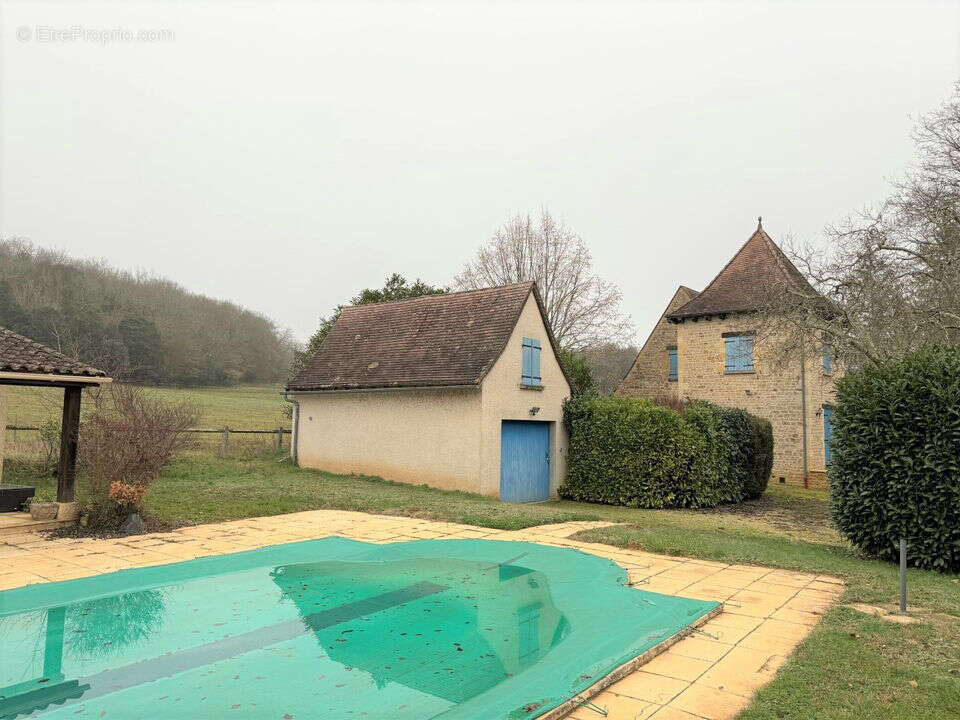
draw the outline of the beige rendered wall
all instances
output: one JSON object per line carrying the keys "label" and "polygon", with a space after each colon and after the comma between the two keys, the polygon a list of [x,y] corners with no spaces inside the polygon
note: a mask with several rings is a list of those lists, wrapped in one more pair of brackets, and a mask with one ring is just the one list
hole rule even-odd
{"label": "beige rendered wall", "polygon": [[668,348],[677,345],[677,326],[666,318],[667,314],[673,312],[693,298],[692,294],[686,287],[679,287],[647,339],[630,369],[614,394],[618,396],[643,397],[678,396],[678,383],[669,379],[669,369]]}
{"label": "beige rendered wall", "polygon": [[[533,420],[550,422],[551,473],[550,486],[551,496],[555,496],[558,487],[565,477],[567,450],[567,437],[562,425],[562,403],[570,394],[570,388],[552,351],[549,338],[535,299],[531,294],[524,307],[517,324],[503,353],[488,373],[482,384],[481,437],[481,493],[499,497],[501,420]],[[540,340],[541,347],[541,389],[535,390],[521,388],[522,341],[524,337]],[[536,415],[529,413],[532,407],[540,408]]]}
{"label": "beige rendered wall", "polygon": [[475,492],[480,491],[480,422],[481,394],[479,389],[428,389],[304,394],[295,394],[300,406],[298,437],[299,465],[341,473],[354,473],[380,476],[388,480]]}
{"label": "beige rendered wall", "polygon": [[[754,360],[755,370],[750,373],[725,373],[724,333],[756,330],[756,320],[747,315],[736,315],[722,319],[688,320],[678,325],[678,389],[681,397],[707,400],[730,407],[739,407],[771,421],[774,435],[774,463],[771,482],[776,483],[781,476],[790,484],[803,484],[803,438],[800,357],[799,351],[794,359],[784,362],[779,352],[774,352],[775,341],[757,339]],[[806,408],[808,480],[811,486],[825,487],[823,404],[831,402],[835,377],[822,372],[821,348],[817,347],[806,352],[807,404]]]}

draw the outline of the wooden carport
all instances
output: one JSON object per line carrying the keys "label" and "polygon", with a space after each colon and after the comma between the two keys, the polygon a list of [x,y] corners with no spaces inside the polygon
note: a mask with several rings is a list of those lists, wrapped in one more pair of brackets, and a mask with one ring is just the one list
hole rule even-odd
{"label": "wooden carport", "polygon": [[[64,388],[60,453],[58,467],[57,502],[73,502],[75,497],[74,487],[78,446],[82,390],[86,387],[95,387],[112,381],[105,372],[69,357],[55,350],[0,326],[0,385]],[[0,396],[0,429],[5,428],[4,400]]]}

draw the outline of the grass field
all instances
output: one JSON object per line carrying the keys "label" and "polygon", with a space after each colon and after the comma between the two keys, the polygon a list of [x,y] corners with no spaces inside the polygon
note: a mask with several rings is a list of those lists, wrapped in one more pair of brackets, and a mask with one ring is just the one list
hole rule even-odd
{"label": "grass field", "polygon": [[[147,388],[150,393],[167,400],[176,401],[187,399],[196,402],[201,410],[198,427],[219,428],[227,426],[240,429],[268,429],[280,426],[290,429],[290,419],[282,414],[284,404],[279,395],[281,387],[272,385],[241,385],[228,387],[188,388]],[[27,426],[37,426],[50,417],[59,419],[62,406],[63,391],[58,389],[19,387],[7,387],[5,391],[7,411],[6,423],[10,425]]]}
{"label": "grass field", "polygon": [[[862,557],[831,528],[827,498],[822,492],[772,486],[761,500],[707,511],[649,511],[560,501],[533,505],[510,505],[477,495],[389,483],[376,478],[343,476],[292,467],[284,455],[274,454],[244,459],[213,457],[204,453],[183,454],[154,486],[145,508],[152,522],[161,527],[321,508],[335,508],[423,517],[508,529],[569,520],[607,519],[621,524],[580,533],[579,539],[663,553],[787,568],[842,577],[849,586],[840,606],[829,611],[815,631],[741,716],[741,720],[856,720],[940,720],[960,717],[960,577],[915,570],[908,572],[911,611],[920,622],[902,627],[847,608],[852,601],[893,606],[898,592],[897,567]],[[33,482],[50,498],[54,493],[53,479],[32,476],[31,464],[12,457],[5,468],[5,480]]]}

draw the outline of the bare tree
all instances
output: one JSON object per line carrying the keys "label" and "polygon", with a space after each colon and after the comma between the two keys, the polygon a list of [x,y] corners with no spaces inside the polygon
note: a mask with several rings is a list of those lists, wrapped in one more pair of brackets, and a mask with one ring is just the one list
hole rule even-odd
{"label": "bare tree", "polygon": [[86,510],[93,526],[109,526],[118,522],[126,514],[139,511],[150,485],[162,472],[176,453],[190,445],[190,437],[183,432],[195,425],[200,413],[200,407],[191,401],[166,402],[138,387],[116,383],[94,396],[94,404],[81,426],[81,468],[86,484]]}
{"label": "bare tree", "polygon": [[620,345],[613,343],[603,343],[603,344],[587,347],[582,350],[581,354],[591,368],[596,381],[597,391],[604,396],[611,395],[618,387],[635,360],[639,349],[633,345]]}
{"label": "bare tree", "polygon": [[633,333],[632,323],[620,311],[621,292],[617,286],[593,274],[591,254],[580,236],[553,218],[547,209],[541,209],[539,218],[535,221],[528,215],[516,215],[499,228],[488,243],[479,249],[476,256],[454,280],[461,289],[473,289],[533,280],[537,283],[552,330],[560,346],[575,350],[604,342],[630,341]]}
{"label": "bare tree", "polygon": [[788,251],[817,291],[784,285],[770,289],[765,304],[770,323],[789,330],[794,341],[810,336],[830,342],[834,354],[854,364],[896,356],[926,343],[960,343],[960,84],[948,102],[921,120],[914,133],[918,159],[904,180],[895,184],[891,196],[877,208],[865,211],[827,230],[829,246],[793,245]]}

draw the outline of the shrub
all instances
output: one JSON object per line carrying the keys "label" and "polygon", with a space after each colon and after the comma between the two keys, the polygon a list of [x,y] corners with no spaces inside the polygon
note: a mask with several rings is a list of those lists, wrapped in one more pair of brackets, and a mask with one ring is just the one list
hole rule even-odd
{"label": "shrub", "polygon": [[837,382],[836,405],[833,413],[832,464],[828,471],[833,514],[838,528],[856,546],[883,559],[896,560],[899,556],[896,544],[901,536],[907,539],[909,561],[917,567],[952,572],[960,571],[960,348],[926,347],[900,359],[855,370]]}
{"label": "shrub", "polygon": [[573,398],[565,403],[564,420],[570,437],[567,477],[559,492],[562,497],[582,501],[650,508],[684,507],[688,508],[707,507],[757,496],[766,487],[766,477],[761,485],[757,479],[765,467],[768,478],[772,456],[772,431],[769,424],[742,411],[723,408],[704,402],[692,402],[681,412],[638,398],[594,398]]}
{"label": "shrub", "polygon": [[759,498],[767,488],[773,465],[774,457],[774,442],[772,425],[769,420],[756,416],[741,410],[745,416],[750,427],[749,446],[746,450],[750,459],[746,465],[749,469],[744,480],[744,499],[751,500]]}
{"label": "shrub", "polygon": [[593,372],[583,355],[571,350],[561,348],[558,357],[560,363],[571,385],[571,393],[572,397],[593,396],[598,395],[597,384]]}
{"label": "shrub", "polygon": [[188,402],[168,403],[147,394],[139,388],[115,384],[103,390],[96,396],[93,407],[82,423],[80,442],[80,470],[86,484],[84,507],[90,526],[107,529],[115,527],[126,514],[140,511],[149,485],[169,463],[174,453],[188,444],[189,438],[183,431],[195,425],[198,414],[194,405]]}

